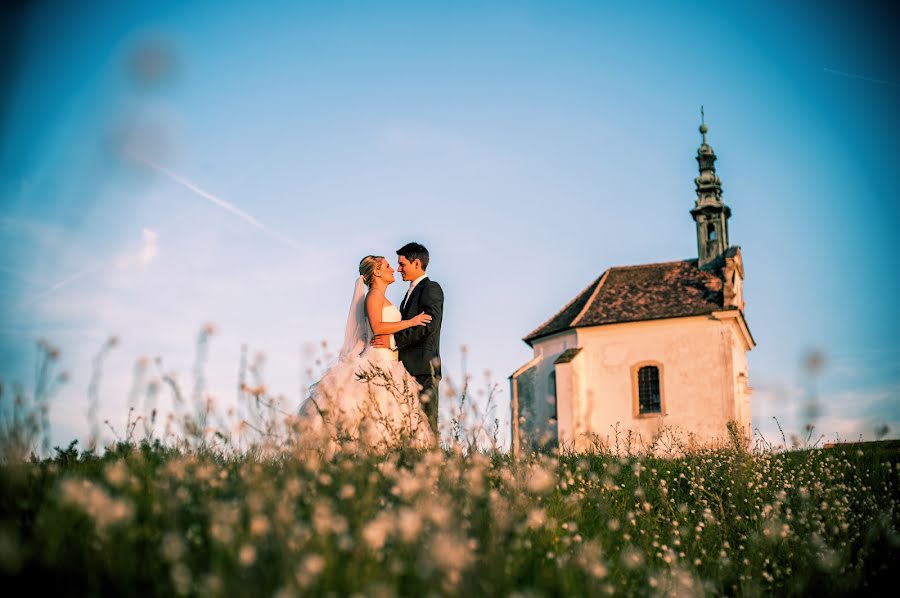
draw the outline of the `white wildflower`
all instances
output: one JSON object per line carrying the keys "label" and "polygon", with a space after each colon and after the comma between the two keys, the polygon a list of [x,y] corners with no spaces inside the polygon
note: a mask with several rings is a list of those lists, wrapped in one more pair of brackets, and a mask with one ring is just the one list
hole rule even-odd
{"label": "white wildflower", "polygon": [[238,555],[238,559],[240,564],[245,567],[248,567],[252,565],[256,562],[257,555],[256,548],[248,543],[241,546]]}
{"label": "white wildflower", "polygon": [[537,529],[543,526],[547,523],[547,518],[545,510],[541,508],[532,508],[527,515],[526,525],[528,529]]}
{"label": "white wildflower", "polygon": [[544,494],[552,490],[556,482],[556,475],[540,465],[536,464],[528,468],[526,480],[526,487],[528,491],[534,494]]}
{"label": "white wildflower", "polygon": [[444,532],[436,535],[432,542],[430,551],[432,560],[439,568],[446,572],[456,571],[457,572],[464,570],[474,561],[474,557],[471,552],[468,542],[454,534]]}
{"label": "white wildflower", "polygon": [[130,477],[128,468],[123,461],[118,460],[109,464],[105,467],[104,472],[106,479],[111,486],[118,488],[120,488],[126,485]]}
{"label": "white wildflower", "polygon": [[401,537],[404,542],[413,542],[422,529],[422,519],[420,514],[415,509],[404,507],[399,510],[397,518],[397,526]]}
{"label": "white wildflower", "polygon": [[645,559],[643,554],[637,547],[631,546],[626,546],[622,551],[620,556],[622,564],[628,569],[636,569],[642,565],[643,565]]}
{"label": "white wildflower", "polygon": [[373,551],[378,551],[382,549],[386,542],[394,527],[394,520],[389,513],[381,512],[373,520],[366,524],[362,531],[362,535],[363,539]]}

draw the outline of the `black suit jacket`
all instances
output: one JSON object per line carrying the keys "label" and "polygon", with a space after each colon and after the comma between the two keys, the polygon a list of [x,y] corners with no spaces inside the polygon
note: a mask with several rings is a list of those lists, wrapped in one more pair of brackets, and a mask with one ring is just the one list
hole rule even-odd
{"label": "black suit jacket", "polygon": [[423,311],[433,317],[432,321],[424,326],[418,326],[395,333],[394,337],[398,350],[400,360],[413,376],[431,375],[433,366],[433,376],[441,378],[440,345],[440,335],[443,311],[443,291],[439,284],[426,277],[417,284],[406,303],[402,307],[403,320],[410,319]]}

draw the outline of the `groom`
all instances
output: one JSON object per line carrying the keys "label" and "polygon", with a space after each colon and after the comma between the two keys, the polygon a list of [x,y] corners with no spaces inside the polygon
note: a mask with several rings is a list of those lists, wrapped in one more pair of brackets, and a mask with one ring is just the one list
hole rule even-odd
{"label": "groom", "polygon": [[[395,333],[394,338],[400,361],[423,388],[420,401],[434,433],[438,438],[438,426],[439,384],[441,377],[440,340],[444,296],[441,286],[428,278],[425,272],[429,262],[429,252],[422,244],[411,242],[397,250],[399,270],[404,281],[410,281],[410,286],[400,306],[403,320],[410,319],[423,311],[433,318],[426,326],[418,326]],[[372,344],[377,347],[390,347],[389,336],[383,335],[374,339]]]}

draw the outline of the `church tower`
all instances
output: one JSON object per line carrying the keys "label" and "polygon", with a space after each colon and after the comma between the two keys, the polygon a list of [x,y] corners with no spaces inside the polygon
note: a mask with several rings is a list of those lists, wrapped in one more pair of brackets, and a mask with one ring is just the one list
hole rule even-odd
{"label": "church tower", "polygon": [[698,267],[703,268],[713,267],[724,255],[729,246],[728,239],[728,219],[731,214],[730,208],[723,202],[721,181],[715,170],[715,162],[717,158],[712,148],[708,145],[706,137],[708,130],[701,107],[701,123],[699,130],[702,136],[702,143],[698,149],[696,158],[699,166],[699,175],[695,180],[697,198],[694,207],[690,212],[696,223],[698,250]]}

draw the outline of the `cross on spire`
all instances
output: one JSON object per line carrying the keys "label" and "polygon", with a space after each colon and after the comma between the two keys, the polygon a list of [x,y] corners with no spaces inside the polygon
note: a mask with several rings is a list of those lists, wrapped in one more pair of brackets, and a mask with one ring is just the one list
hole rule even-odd
{"label": "cross on spire", "polygon": [[706,136],[707,131],[708,133],[708,128],[705,124],[705,119],[704,108],[701,104],[701,123],[700,130],[702,137],[702,143],[705,144],[707,143]]}
{"label": "cross on spire", "polygon": [[705,113],[701,105],[701,124],[699,128],[703,141],[697,151],[697,158],[700,174],[694,179],[697,197],[694,208],[690,211],[697,225],[698,264],[701,268],[715,266],[728,248],[728,230],[727,221],[731,214],[731,209],[723,202],[721,180],[716,173],[715,162],[717,158],[706,137],[709,128],[705,123]]}

